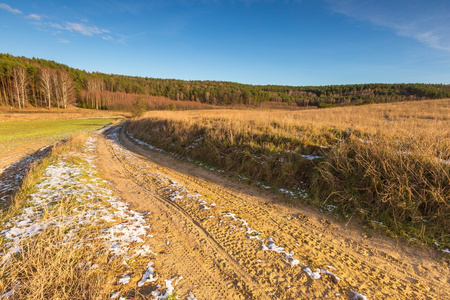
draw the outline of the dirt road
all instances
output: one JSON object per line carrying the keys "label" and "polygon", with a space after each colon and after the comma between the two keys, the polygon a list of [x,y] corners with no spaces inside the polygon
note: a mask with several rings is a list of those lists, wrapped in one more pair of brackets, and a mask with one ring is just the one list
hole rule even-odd
{"label": "dirt road", "polygon": [[108,130],[98,144],[99,165],[105,177],[112,182],[123,198],[129,202],[134,210],[151,212],[150,217],[155,244],[154,251],[158,253],[155,260],[155,270],[165,278],[183,277],[176,289],[178,295],[185,299],[191,292],[198,299],[322,299],[327,298],[360,299],[445,299],[450,293],[450,277],[448,267],[440,261],[436,252],[403,246],[385,237],[369,237],[355,226],[336,221],[326,215],[306,207],[295,207],[275,196],[215,173],[139,145],[127,136],[121,126]]}

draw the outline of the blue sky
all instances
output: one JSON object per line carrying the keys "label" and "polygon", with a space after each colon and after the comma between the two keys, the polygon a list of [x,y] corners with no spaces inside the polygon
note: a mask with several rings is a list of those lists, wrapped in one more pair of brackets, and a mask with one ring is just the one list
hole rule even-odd
{"label": "blue sky", "polygon": [[219,80],[254,84],[319,85],[365,83],[450,83],[450,0],[258,0],[134,0],[58,1],[38,0],[0,0],[0,52],[21,56],[45,58],[89,71],[149,77],[194,80]]}

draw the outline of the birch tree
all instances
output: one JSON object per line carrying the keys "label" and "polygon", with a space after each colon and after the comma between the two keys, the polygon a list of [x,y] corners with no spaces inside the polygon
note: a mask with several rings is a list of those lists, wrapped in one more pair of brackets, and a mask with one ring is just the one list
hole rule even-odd
{"label": "birch tree", "polygon": [[57,88],[59,91],[60,100],[59,103],[60,103],[62,108],[67,108],[67,105],[75,101],[75,86],[73,80],[69,74],[65,71],[66,70],[61,69],[57,71],[57,74],[58,84]]}
{"label": "birch tree", "polygon": [[13,68],[13,75],[14,97],[18,105],[19,110],[20,109],[24,107],[27,100],[27,89],[28,81],[27,72],[25,68],[22,66],[18,65]]}
{"label": "birch tree", "polygon": [[41,93],[45,100],[46,105],[49,109],[51,108],[52,88],[52,70],[44,67],[40,69],[38,77],[39,79],[39,86]]}

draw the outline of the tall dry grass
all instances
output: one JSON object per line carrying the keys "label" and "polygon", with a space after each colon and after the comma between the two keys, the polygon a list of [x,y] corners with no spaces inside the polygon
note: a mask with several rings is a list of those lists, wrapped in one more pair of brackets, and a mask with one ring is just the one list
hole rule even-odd
{"label": "tall dry grass", "polygon": [[[110,299],[111,292],[117,290],[117,277],[126,271],[121,257],[114,258],[99,237],[105,225],[95,224],[74,228],[74,224],[70,221],[75,211],[80,209],[80,200],[70,196],[65,196],[51,207],[42,211],[38,224],[49,224],[40,233],[32,237],[26,237],[21,239],[16,246],[21,250],[8,259],[4,256],[7,240],[0,239],[0,297],[15,299],[31,299],[35,300],[54,299]],[[78,155],[84,146],[87,135],[83,134],[70,137],[68,141],[55,146],[49,156],[45,158],[39,163],[32,166],[24,178],[20,190],[15,194],[12,205],[6,211],[0,211],[0,228],[11,221],[28,206],[29,195],[35,191],[35,185],[41,181],[46,168],[62,157],[67,161],[76,164],[86,164]],[[58,225],[53,227],[55,220],[58,220]],[[73,235],[67,234],[75,231]]]}
{"label": "tall dry grass", "polygon": [[[163,149],[206,162],[211,165],[280,187],[298,187],[307,189],[310,196],[307,200],[319,205],[336,204],[347,213],[358,212],[364,219],[381,221],[396,234],[407,234],[424,239],[436,239],[442,243],[449,243],[450,236],[450,99],[440,100],[347,107],[318,110],[291,111],[285,110],[237,110],[170,112],[148,112],[143,119],[129,122],[128,129],[138,138]],[[301,155],[321,155],[322,159],[310,160]]]}

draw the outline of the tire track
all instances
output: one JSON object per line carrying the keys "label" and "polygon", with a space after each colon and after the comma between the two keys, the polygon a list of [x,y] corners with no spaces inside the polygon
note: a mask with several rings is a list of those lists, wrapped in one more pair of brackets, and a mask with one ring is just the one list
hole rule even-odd
{"label": "tire track", "polygon": [[[236,287],[244,294],[246,299],[268,299],[265,294],[260,288],[255,280],[243,270],[242,266],[237,263],[220,245],[198,221],[192,218],[190,214],[183,209],[180,205],[163,197],[159,193],[153,195],[154,199],[164,204],[165,208],[182,215],[187,222],[187,224],[191,224],[189,232],[193,232],[195,231],[199,239],[208,244],[205,246],[213,249],[212,253],[216,256],[216,261],[221,262],[216,265],[221,268],[223,272],[228,273],[228,277],[233,278],[238,278],[239,280],[234,280],[236,283]],[[122,165],[127,178],[133,181],[143,189],[150,191],[154,191],[155,187],[158,191],[164,190],[166,186],[162,187],[154,184],[156,183],[145,176],[135,176],[139,174],[139,172],[134,164],[130,166],[129,161],[124,160],[113,147],[107,145],[107,148],[118,163]]]}
{"label": "tire track", "polygon": [[[214,257],[214,264],[226,281],[225,285],[239,292],[240,296],[225,295],[226,300],[242,297],[246,299],[289,299],[334,297],[338,294],[353,297],[352,289],[364,294],[369,298],[430,299],[444,299],[448,288],[448,271],[439,282],[421,280],[408,264],[383,252],[356,242],[340,233],[334,233],[319,223],[310,220],[300,212],[294,219],[285,216],[293,214],[283,206],[273,204],[269,201],[218,185],[191,175],[196,173],[181,173],[166,167],[168,161],[172,160],[170,165],[176,167],[181,163],[174,159],[146,149],[136,144],[126,136],[122,129],[119,142],[126,149],[132,151],[136,161],[122,157],[120,153],[116,153],[112,144],[108,145],[108,149],[122,167],[128,179],[132,180],[142,188],[152,192],[157,202],[164,204],[164,208],[169,214],[176,213],[186,220],[187,232],[196,232],[197,241],[205,243],[203,252]],[[207,199],[208,205],[214,202],[218,205],[205,210],[198,202],[186,200],[186,195],[179,194],[180,200],[173,201],[171,189],[175,185],[169,181],[176,180],[191,191],[212,197]],[[295,250],[295,257],[305,264],[303,267],[292,267],[284,261],[284,254],[261,250],[261,243],[267,243],[268,236],[275,237],[276,243],[288,251]],[[313,280],[303,271],[306,266],[323,269],[330,265],[336,268],[335,274],[343,279],[337,283],[333,276],[322,274],[323,280]],[[248,221],[251,228],[263,232],[259,240],[249,240],[241,223],[223,216],[228,212],[232,212]],[[151,171],[142,169],[144,164],[152,164]],[[216,292],[219,300],[225,293]],[[167,161],[160,165],[160,158]],[[393,264],[391,271],[385,268]],[[213,286],[218,283],[208,282]],[[179,255],[187,256],[188,252]],[[183,167],[185,171],[191,167]],[[196,263],[197,268],[202,264]]]}

